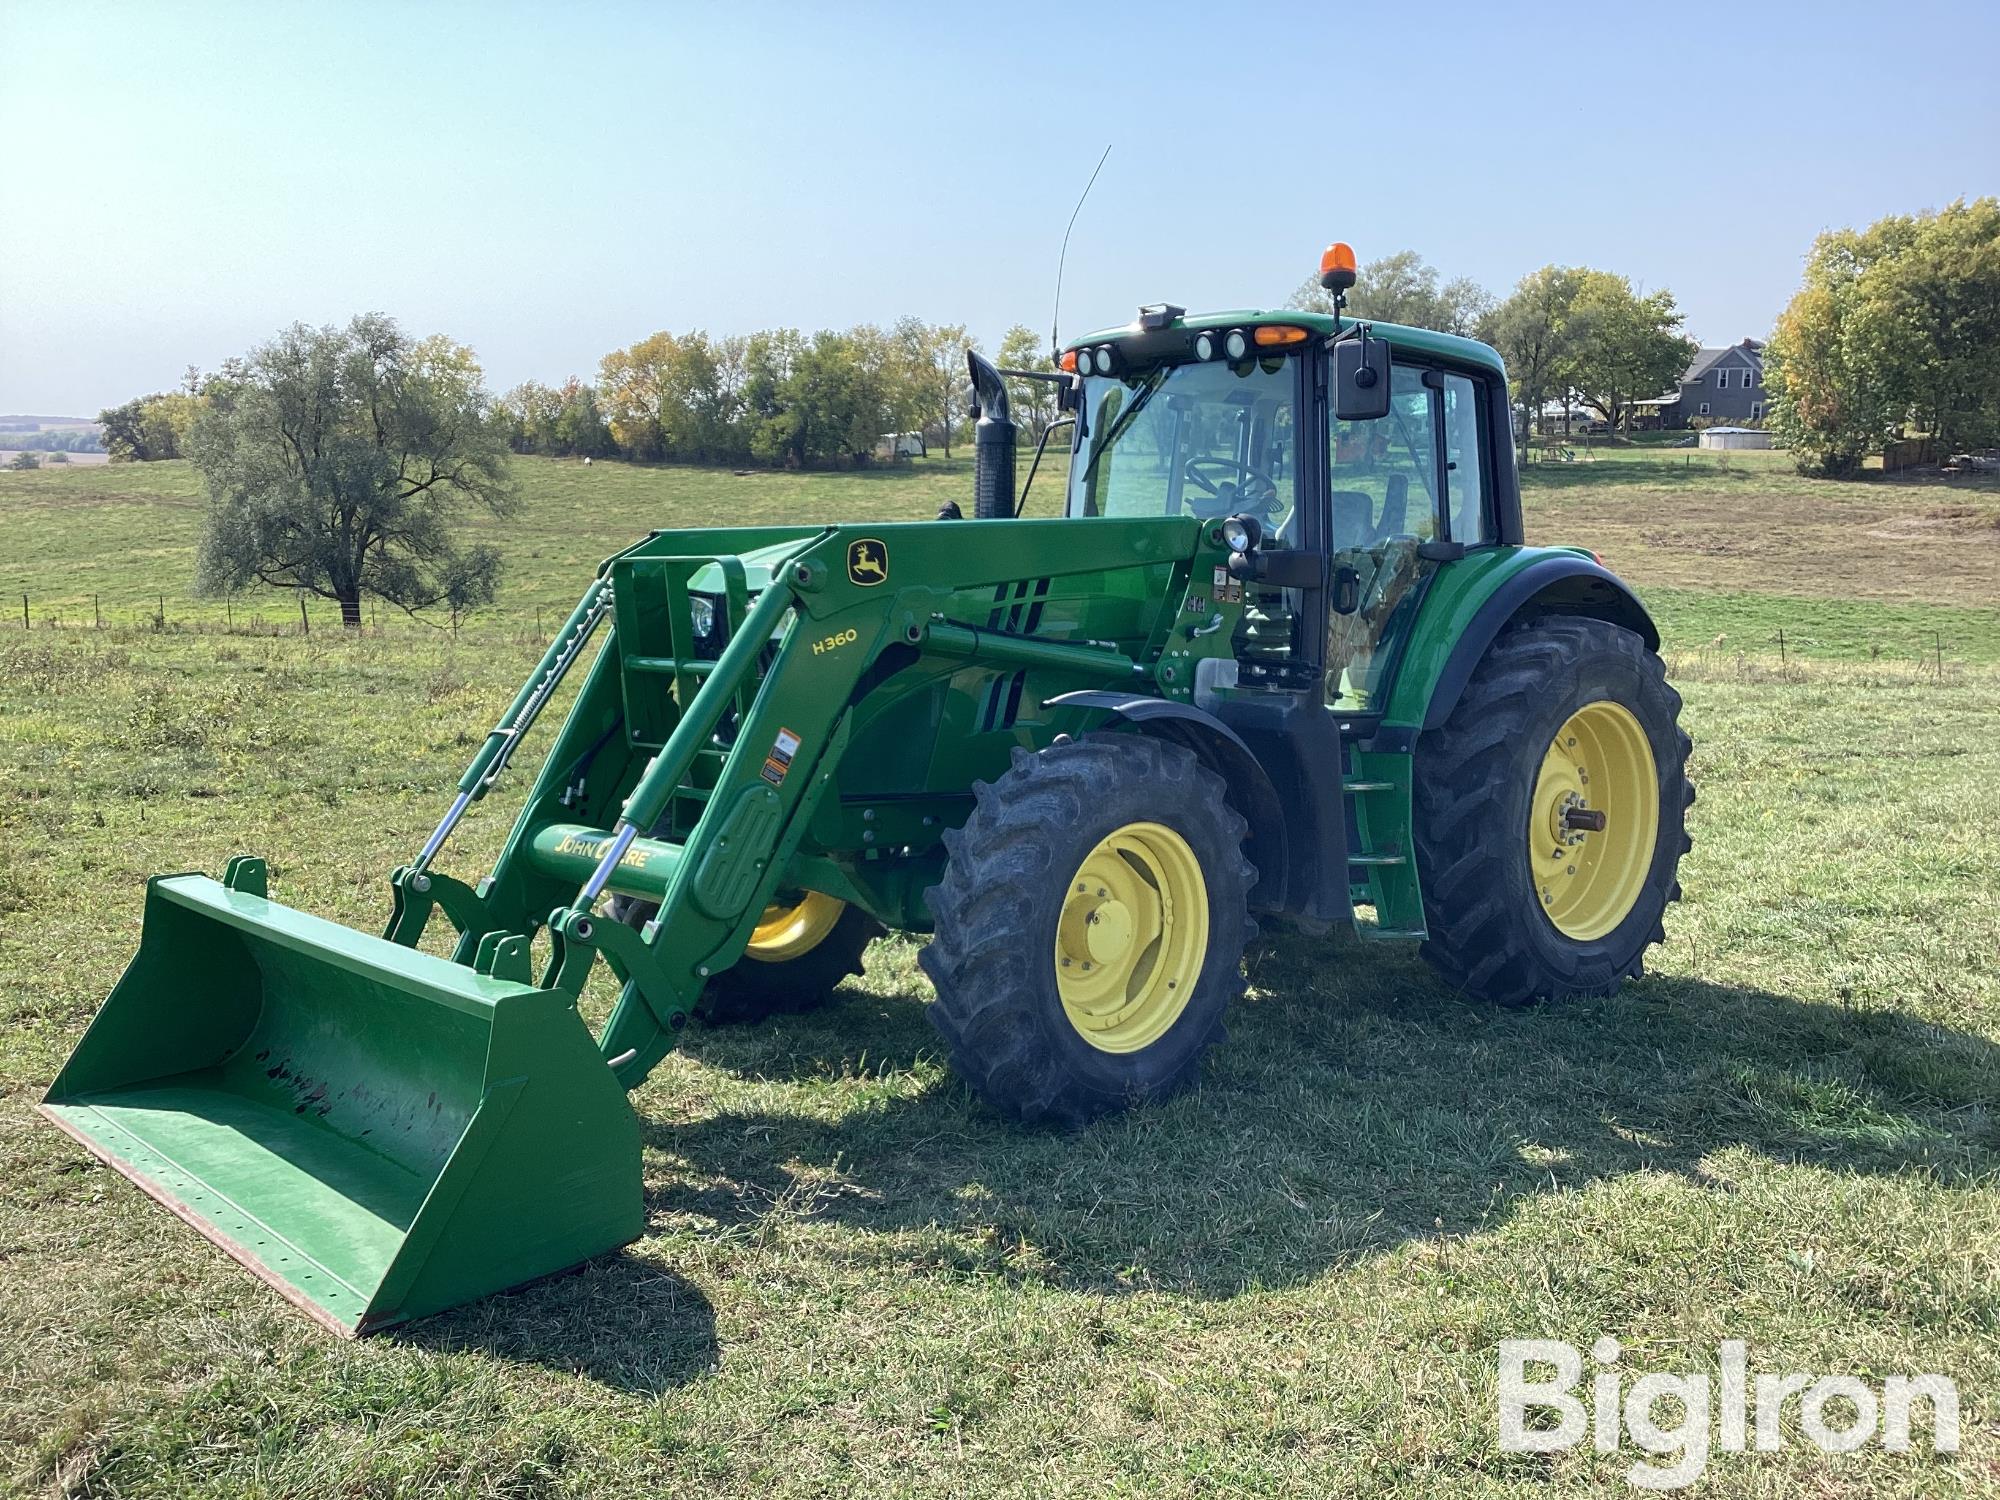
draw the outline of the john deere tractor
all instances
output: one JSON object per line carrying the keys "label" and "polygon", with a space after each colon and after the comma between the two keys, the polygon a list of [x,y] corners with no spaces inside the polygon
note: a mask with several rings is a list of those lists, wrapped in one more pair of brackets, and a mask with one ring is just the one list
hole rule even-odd
{"label": "john deere tractor", "polygon": [[[924,934],[933,1016],[958,1075],[1000,1115],[1067,1124],[1165,1096],[1194,1078],[1242,987],[1241,954],[1260,921],[1414,943],[1454,992],[1500,1006],[1608,992],[1640,969],[1678,887],[1689,752],[1646,609],[1589,551],[1524,546],[1504,371],[1492,349],[1446,334],[1290,311],[1192,316],[1163,304],[1067,348],[1056,377],[1070,459],[1058,514],[1023,518],[1003,373],[973,357],[977,428],[973,515],[934,521],[656,531],[606,561],[465,773],[437,830],[390,880],[394,910],[376,937],[272,901],[260,859],[150,881],[140,951],[48,1093],[44,1110],[78,1139],[331,1327],[349,1333],[421,1315],[549,1273],[636,1238],[642,1230],[639,1124],[626,1099],[697,1018],[744,1019],[823,1003],[884,927]],[[582,678],[492,869],[475,881],[443,863],[454,825],[499,784],[541,711],[573,670]],[[601,963],[620,991],[594,1035],[577,1003]],[[1352,253],[1336,245],[1321,270],[1336,295],[1353,282]],[[449,959],[417,946],[446,923]]]}

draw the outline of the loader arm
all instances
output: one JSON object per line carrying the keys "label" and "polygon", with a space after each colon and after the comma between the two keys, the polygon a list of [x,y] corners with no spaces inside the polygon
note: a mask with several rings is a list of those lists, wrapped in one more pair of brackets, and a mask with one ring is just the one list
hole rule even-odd
{"label": "loader arm", "polygon": [[[1194,653],[1222,648],[1226,631],[1192,642],[1173,626],[1204,540],[1195,521],[1159,518],[1074,527],[1057,520],[996,529],[916,524],[783,531],[660,533],[608,563],[599,582],[614,625],[491,873],[474,890],[422,862],[396,871],[392,938],[413,947],[431,910],[440,908],[459,930],[456,958],[474,966],[497,939],[548,932],[550,952],[538,982],[578,997],[599,955],[623,986],[597,1043],[622,1085],[635,1088],[673,1047],[707,980],[738,961],[768,901],[798,877],[799,850],[823,798],[839,787],[852,711],[892,675],[946,674],[969,665],[1050,673],[1071,684],[1192,692]],[[957,619],[966,600],[1031,572],[1053,577],[1170,566],[1167,605],[1132,648],[986,628]],[[692,635],[692,600],[716,596],[727,620],[727,648],[704,657]],[[658,915],[637,931],[594,910],[607,890],[658,902]],[[586,594],[564,634],[605,603]],[[893,855],[886,848],[840,851],[858,862]],[[460,787],[491,781],[476,758]],[[533,676],[516,703],[532,701]]]}
{"label": "loader arm", "polygon": [[[1062,521],[658,533],[607,563],[469,765],[438,828],[393,880],[396,907],[383,937],[351,930],[271,901],[262,861],[239,856],[222,882],[191,874],[151,882],[141,949],[42,1104],[62,1127],[324,1323],[349,1335],[418,1316],[561,1269],[637,1237],[643,1227],[637,1122],[623,1098],[673,1046],[706,979],[737,961],[767,899],[798,874],[815,806],[840,784],[853,717],[903,675],[1028,671],[1075,688],[1156,683],[1162,692],[1192,691],[1192,660],[1227,632],[1192,638],[1179,616],[1189,582],[1210,564],[1208,534],[1192,520],[1158,518],[1073,527]],[[441,868],[458,818],[493,789],[538,714],[598,634],[603,638],[491,872],[474,887]],[[1093,600],[1108,579],[1124,591],[1120,640],[1091,640],[1088,610],[1043,633],[979,626],[997,588],[1027,575],[1078,579],[1076,597]],[[593,1038],[576,1004],[600,956],[623,987],[601,1033]],[[656,898],[659,914],[640,931],[600,914],[595,904],[610,889]],[[859,848],[815,847],[813,868],[855,868],[891,854],[863,838]],[[727,643],[707,650],[695,639],[693,595],[714,601]],[[457,929],[451,961],[415,948],[438,911]],[[547,956],[536,973],[534,943],[546,932]]]}

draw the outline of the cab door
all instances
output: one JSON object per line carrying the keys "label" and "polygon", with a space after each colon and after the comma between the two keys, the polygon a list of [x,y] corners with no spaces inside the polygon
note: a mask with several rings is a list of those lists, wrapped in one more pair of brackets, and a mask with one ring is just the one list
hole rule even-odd
{"label": "cab door", "polygon": [[1486,499],[1483,379],[1446,369],[1399,361],[1392,364],[1390,410],[1386,416],[1368,421],[1328,421],[1329,570],[1327,647],[1323,677],[1325,701],[1339,715],[1380,713],[1387,701],[1400,655],[1430,577],[1441,564],[1492,539]]}

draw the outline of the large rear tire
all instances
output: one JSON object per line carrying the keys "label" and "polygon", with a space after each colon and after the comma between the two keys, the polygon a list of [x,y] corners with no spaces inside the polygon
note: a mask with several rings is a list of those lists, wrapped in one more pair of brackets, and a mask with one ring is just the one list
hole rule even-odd
{"label": "large rear tire", "polygon": [[1247,896],[1256,874],[1241,852],[1247,823],[1227,802],[1223,783],[1182,747],[1122,733],[1060,743],[1040,753],[1015,750],[1011,769],[992,784],[975,783],[975,809],[963,828],[944,837],[949,857],[943,881],[928,893],[935,934],[918,958],[938,994],[928,1013],[946,1041],[954,1069],[993,1107],[1021,1120],[1074,1124],[1140,1102],[1164,1098],[1196,1077],[1203,1053],[1222,1036],[1224,1011],[1242,991],[1241,957],[1248,935]]}
{"label": "large rear tire", "polygon": [[1414,768],[1415,838],[1429,935],[1421,951],[1447,983],[1471,997],[1502,1005],[1611,993],[1623,979],[1642,975],[1645,949],[1665,938],[1663,914],[1680,893],[1677,864],[1690,845],[1683,822],[1695,794],[1685,771],[1691,743],[1678,726],[1681,698],[1665,680],[1664,665],[1636,634],[1604,620],[1551,616],[1532,620],[1497,637],[1445,724],[1419,739]]}

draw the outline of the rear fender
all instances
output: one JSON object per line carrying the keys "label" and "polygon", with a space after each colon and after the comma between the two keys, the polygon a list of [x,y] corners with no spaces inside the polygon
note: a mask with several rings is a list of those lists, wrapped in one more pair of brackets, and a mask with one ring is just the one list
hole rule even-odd
{"label": "rear fender", "polygon": [[1439,627],[1456,632],[1424,692],[1421,682],[1398,683],[1392,721],[1415,721],[1425,730],[1440,727],[1449,716],[1494,639],[1515,621],[1546,613],[1601,618],[1638,634],[1650,650],[1657,650],[1661,639],[1652,618],[1629,586],[1590,556],[1567,551],[1548,551],[1499,578],[1467,617],[1458,609],[1446,611],[1452,618],[1437,622]]}
{"label": "rear fender", "polygon": [[1252,905],[1263,910],[1282,909],[1288,867],[1287,826],[1280,800],[1268,772],[1238,733],[1213,715],[1193,705],[1162,698],[1111,691],[1091,690],[1066,693],[1049,700],[1047,706],[1103,710],[1132,730],[1186,747],[1225,782],[1231,804],[1250,825],[1244,853],[1260,874],[1252,893]]}

